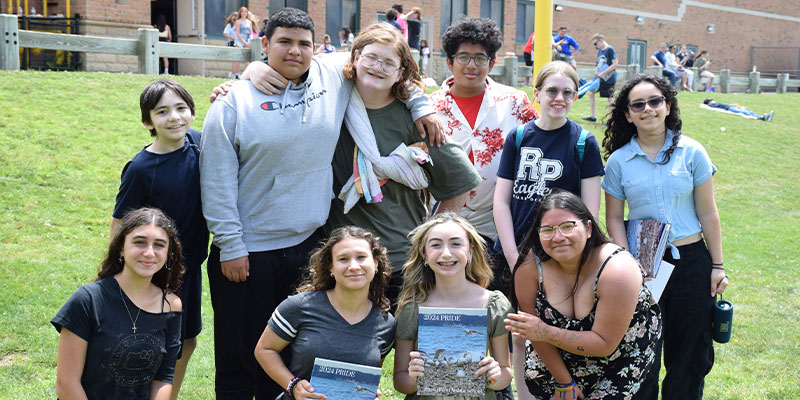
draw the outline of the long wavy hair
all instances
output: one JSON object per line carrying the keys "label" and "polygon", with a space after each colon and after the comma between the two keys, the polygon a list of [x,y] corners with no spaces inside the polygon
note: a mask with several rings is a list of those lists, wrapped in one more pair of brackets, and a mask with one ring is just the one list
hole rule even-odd
{"label": "long wavy hair", "polygon": [[408,261],[403,265],[403,287],[399,296],[397,310],[410,303],[419,303],[424,302],[435,285],[435,275],[431,268],[426,267],[425,254],[425,246],[430,231],[437,225],[452,221],[462,227],[466,233],[472,251],[470,260],[466,266],[465,273],[467,280],[486,288],[493,278],[493,272],[487,259],[486,246],[484,240],[473,226],[461,216],[452,212],[445,212],[431,217],[409,233],[411,244]]}
{"label": "long wavy hair", "polygon": [[378,237],[368,230],[354,226],[344,226],[334,230],[326,242],[314,251],[310,257],[308,270],[303,282],[299,285],[297,292],[332,290],[337,283],[332,275],[333,255],[333,249],[336,244],[347,238],[364,240],[369,244],[372,256],[376,265],[376,272],[369,286],[368,299],[375,304],[384,312],[388,312],[391,304],[385,295],[385,291],[391,272],[391,265],[388,259],[386,249],[380,242]]}
{"label": "long wavy hair", "polygon": [[422,82],[416,61],[412,55],[409,47],[397,29],[387,23],[377,23],[369,26],[360,32],[351,45],[351,59],[343,68],[343,73],[346,78],[355,81],[357,77],[356,69],[354,64],[356,55],[361,53],[364,47],[375,43],[392,46],[395,54],[400,60],[400,79],[391,87],[391,92],[397,99],[407,99],[416,86],[424,91],[426,87]]}
{"label": "long wavy hair", "polygon": [[665,79],[646,74],[639,74],[627,82],[620,91],[611,105],[604,138],[602,144],[605,151],[604,159],[608,159],[611,154],[626,144],[637,135],[637,129],[633,123],[628,121],[627,117],[630,91],[636,86],[643,83],[649,83],[657,87],[665,98],[665,103],[669,106],[670,111],[665,120],[666,128],[672,131],[674,135],[670,147],[664,152],[664,159],[657,163],[662,164],[668,163],[671,155],[677,145],[681,134],[682,122],[676,96],[678,91]]}
{"label": "long wavy hair", "polygon": [[119,274],[124,268],[125,262],[121,255],[123,251],[126,237],[137,227],[145,225],[153,225],[162,229],[166,232],[168,239],[168,254],[165,263],[151,278],[151,283],[167,292],[179,293],[181,283],[181,277],[184,272],[184,257],[175,222],[159,209],[145,207],[132,210],[126,213],[118,229],[113,233],[106,256],[99,268],[96,281]]}
{"label": "long wavy hair", "polygon": [[610,242],[608,236],[603,233],[594,217],[580,198],[571,192],[554,188],[554,191],[543,199],[535,212],[530,230],[527,232],[519,251],[519,257],[515,266],[511,286],[511,300],[514,307],[518,306],[515,289],[516,272],[527,256],[531,252],[542,261],[547,261],[552,258],[544,251],[538,232],[544,214],[553,209],[562,209],[568,211],[576,216],[582,224],[586,225],[591,221],[591,236],[587,239],[581,255],[574,286],[568,298],[572,296],[577,288],[578,280],[581,270],[593,249]]}

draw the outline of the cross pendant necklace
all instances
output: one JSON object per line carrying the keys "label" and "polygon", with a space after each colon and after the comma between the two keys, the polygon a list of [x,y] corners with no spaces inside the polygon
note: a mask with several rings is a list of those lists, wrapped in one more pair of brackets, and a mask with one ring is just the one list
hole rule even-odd
{"label": "cross pendant necklace", "polygon": [[136,333],[137,328],[136,323],[138,320],[141,310],[141,309],[137,307],[138,309],[137,315],[135,319],[132,317],[122,292],[121,287],[119,289],[120,296],[122,300],[129,318],[132,323],[132,330],[133,334],[137,334]]}

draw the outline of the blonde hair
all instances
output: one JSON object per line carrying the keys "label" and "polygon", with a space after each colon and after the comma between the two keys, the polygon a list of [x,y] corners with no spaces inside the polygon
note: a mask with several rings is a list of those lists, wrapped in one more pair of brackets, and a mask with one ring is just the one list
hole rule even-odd
{"label": "blonde hair", "polygon": [[452,212],[445,212],[431,217],[409,233],[411,244],[408,260],[403,267],[403,287],[399,296],[397,308],[399,310],[407,304],[424,302],[435,285],[435,276],[431,268],[426,267],[424,250],[429,233],[435,226],[449,222],[453,222],[459,225],[465,232],[471,248],[471,257],[465,268],[466,279],[486,289],[493,277],[493,272],[487,260],[486,246],[484,240],[473,226],[461,216]]}
{"label": "blonde hair", "polygon": [[561,74],[573,81],[575,90],[577,90],[579,86],[579,78],[576,71],[572,67],[570,64],[562,61],[553,61],[546,64],[538,73],[535,83],[535,88],[538,90],[542,90],[546,79],[553,75]]}
{"label": "blonde hair", "polygon": [[348,79],[353,80],[357,79],[356,70],[354,63],[357,52],[360,54],[364,47],[375,43],[392,46],[395,53],[400,60],[402,70],[400,72],[400,80],[392,86],[391,91],[394,96],[399,99],[407,99],[415,85],[424,91],[426,87],[422,82],[416,61],[412,55],[409,47],[401,35],[399,30],[386,23],[376,23],[362,30],[351,45],[351,60],[344,66],[343,71],[344,76]]}

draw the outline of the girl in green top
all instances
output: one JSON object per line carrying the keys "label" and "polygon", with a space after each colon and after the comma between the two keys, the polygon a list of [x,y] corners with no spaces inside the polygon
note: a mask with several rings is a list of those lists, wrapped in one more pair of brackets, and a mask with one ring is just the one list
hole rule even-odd
{"label": "girl in green top", "polygon": [[501,292],[486,289],[492,277],[492,272],[486,258],[485,244],[473,226],[455,213],[447,212],[433,217],[419,226],[410,233],[411,241],[410,257],[403,268],[404,285],[399,297],[395,343],[394,386],[397,391],[408,395],[405,399],[456,399],[452,397],[417,396],[417,379],[424,375],[424,364],[421,353],[417,351],[418,306],[456,308],[488,308],[487,333],[489,355],[481,360],[476,375],[486,374],[486,399],[495,399],[494,391],[503,389],[509,385],[512,377],[508,347],[508,333],[503,323],[503,317],[511,311],[510,303]]}

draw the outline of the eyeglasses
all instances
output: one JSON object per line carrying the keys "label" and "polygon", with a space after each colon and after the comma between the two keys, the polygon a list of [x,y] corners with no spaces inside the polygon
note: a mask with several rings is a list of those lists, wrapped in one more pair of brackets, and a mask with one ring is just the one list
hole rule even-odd
{"label": "eyeglasses", "polygon": [[571,235],[574,231],[577,225],[577,221],[566,221],[556,226],[546,225],[541,226],[537,229],[541,240],[549,240],[553,238],[557,229],[561,232],[562,236],[567,236]]}
{"label": "eyeglasses", "polygon": [[400,67],[396,65],[392,62],[388,60],[381,60],[373,55],[369,54],[365,54],[360,57],[364,66],[371,69],[375,69],[377,65],[380,65],[380,70],[387,75],[391,75],[395,73]]}
{"label": "eyeglasses", "polygon": [[470,62],[470,60],[474,60],[476,66],[486,66],[491,58],[486,55],[480,54],[474,56],[464,53],[459,53],[454,56],[455,61],[460,64],[464,65],[468,65]]}
{"label": "eyeglasses", "polygon": [[544,91],[548,98],[555,99],[561,93],[564,99],[570,101],[574,99],[576,93],[574,90],[570,89],[559,90],[559,89],[552,87],[547,87]]}
{"label": "eyeglasses", "polygon": [[659,109],[663,106],[665,98],[664,96],[657,96],[649,99],[645,101],[635,101],[628,104],[628,108],[633,112],[637,113],[645,111],[645,106],[648,105],[653,110]]}

